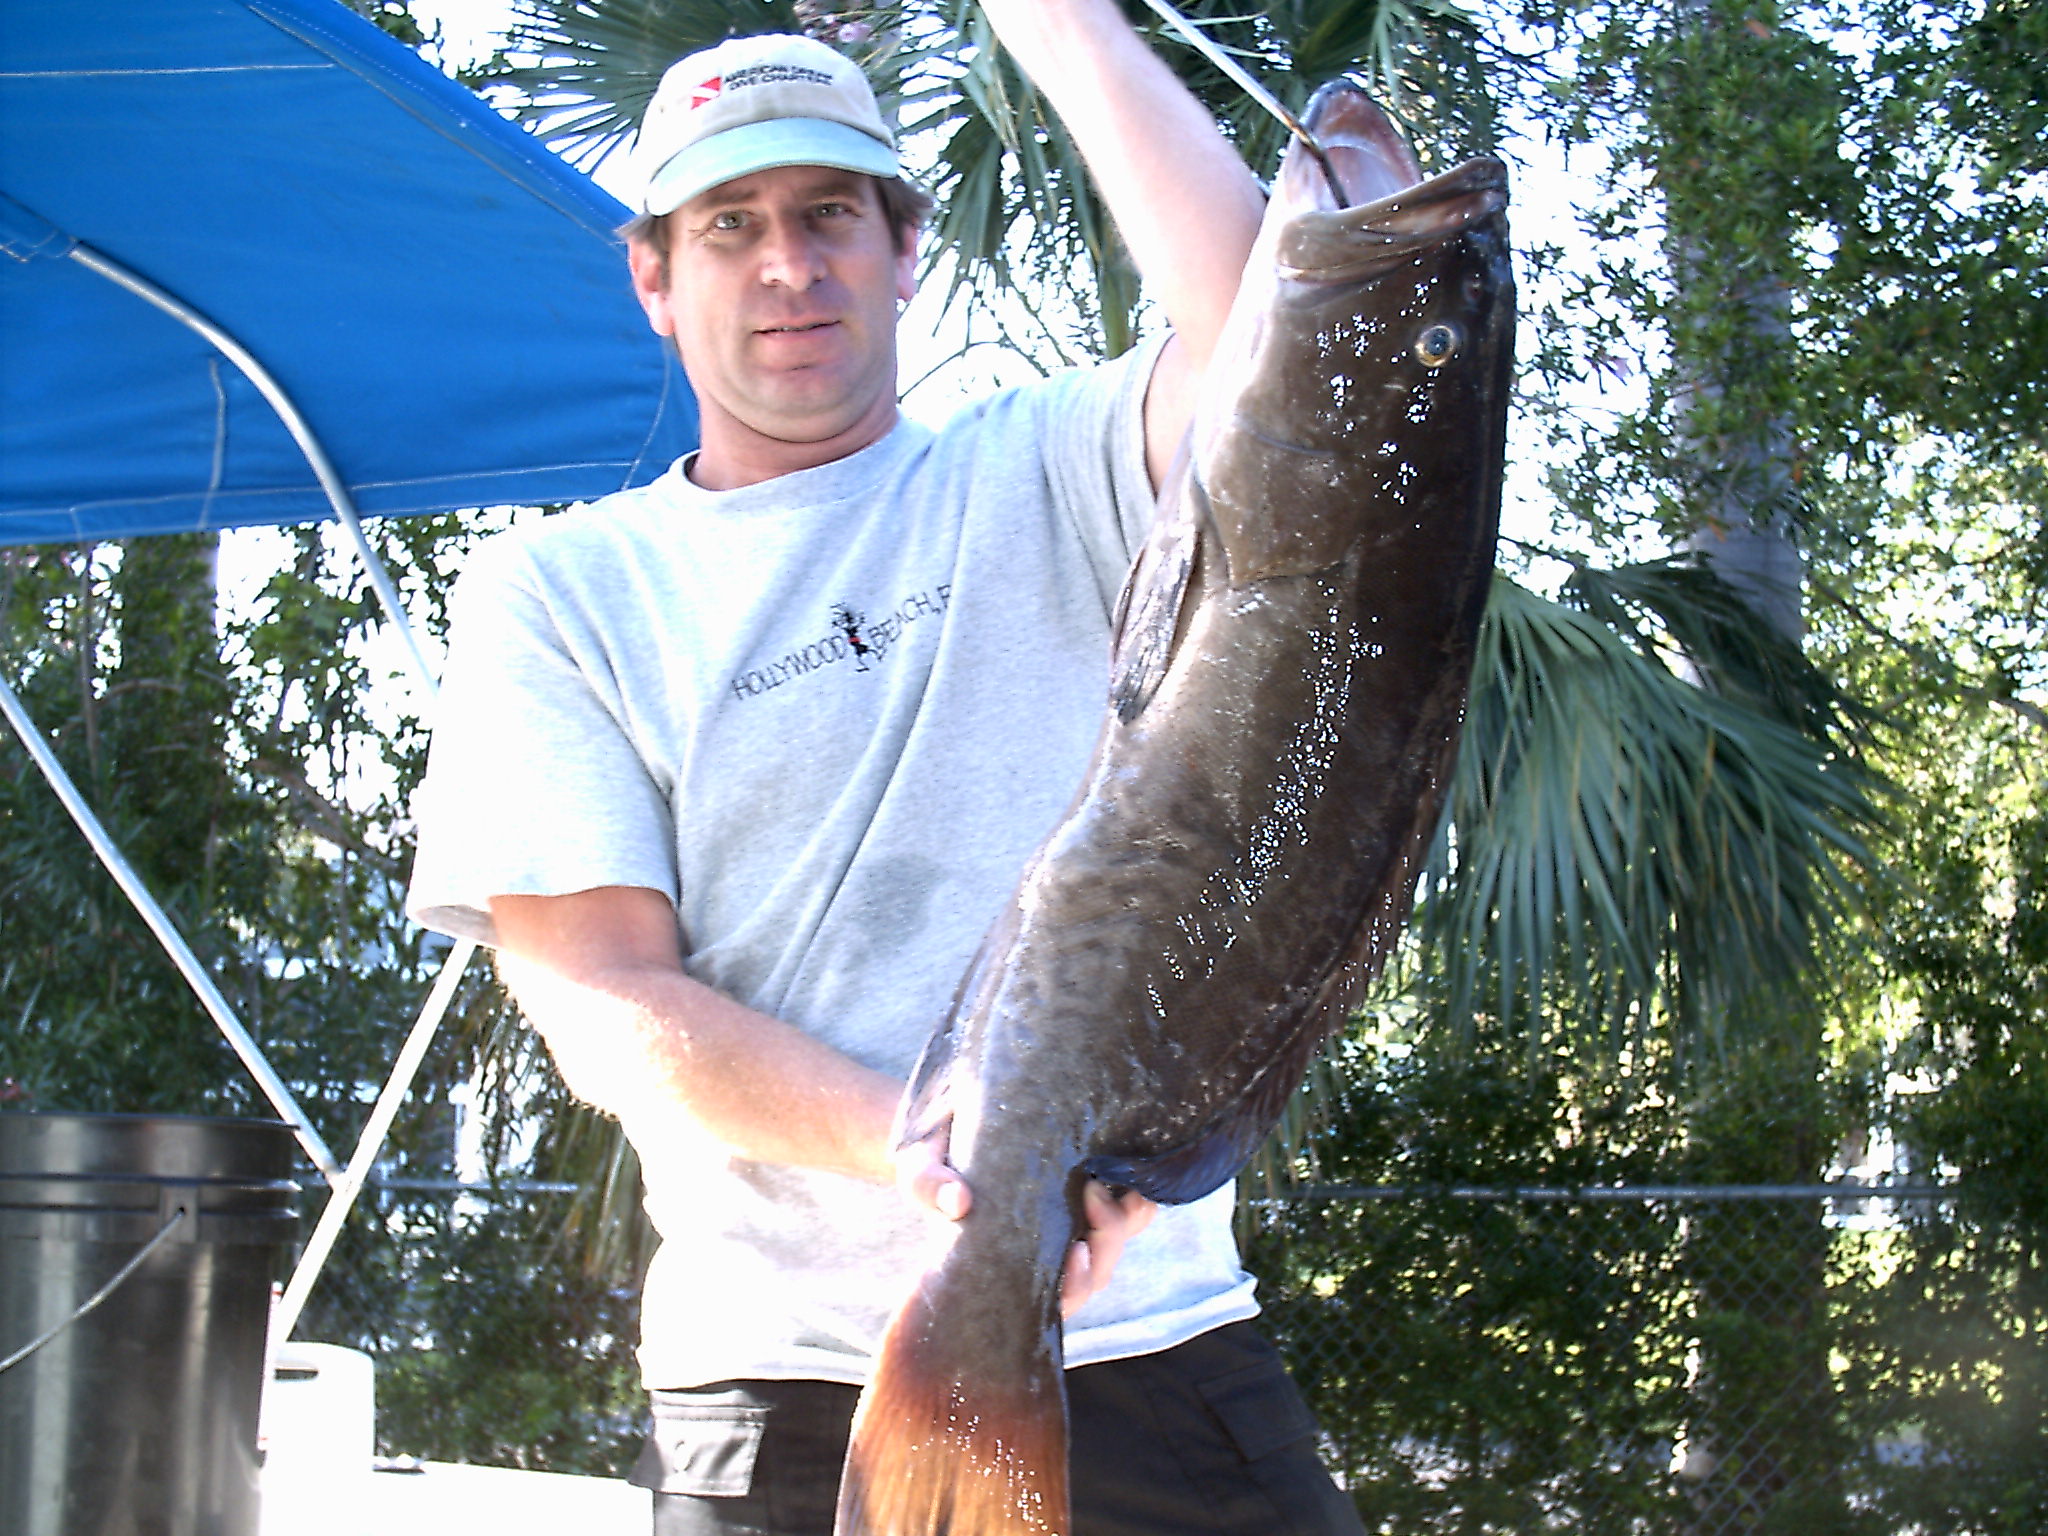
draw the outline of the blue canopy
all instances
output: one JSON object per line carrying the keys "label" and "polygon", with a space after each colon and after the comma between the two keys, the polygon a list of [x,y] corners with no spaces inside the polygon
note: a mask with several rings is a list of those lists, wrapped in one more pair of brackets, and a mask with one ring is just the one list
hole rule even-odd
{"label": "blue canopy", "polygon": [[650,332],[632,296],[615,231],[628,210],[472,95],[334,0],[0,0],[0,254],[0,368],[0,545],[192,530],[326,517],[331,503],[275,411],[215,344],[76,258],[96,251],[200,313],[255,357],[300,408],[362,513],[397,514],[587,498],[649,479],[695,442],[695,408],[670,348]]}

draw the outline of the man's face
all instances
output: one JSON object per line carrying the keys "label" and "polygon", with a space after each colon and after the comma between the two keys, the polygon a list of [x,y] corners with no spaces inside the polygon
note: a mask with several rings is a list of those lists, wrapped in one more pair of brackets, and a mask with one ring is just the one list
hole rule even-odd
{"label": "man's face", "polygon": [[914,253],[897,251],[873,179],[829,168],[802,166],[768,169],[712,188],[668,215],[670,250],[665,277],[655,251],[635,244],[631,254],[635,285],[653,328],[675,338],[703,415],[707,453],[718,433],[733,429],[784,444],[822,444],[878,423],[877,438],[895,418],[895,306],[911,296]]}

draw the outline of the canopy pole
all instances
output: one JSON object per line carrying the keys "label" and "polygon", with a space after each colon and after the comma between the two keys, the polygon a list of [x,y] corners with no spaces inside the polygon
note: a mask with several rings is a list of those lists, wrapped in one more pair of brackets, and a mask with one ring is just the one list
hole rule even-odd
{"label": "canopy pole", "polygon": [[0,710],[103,864],[143,918],[281,1118],[290,1125],[303,1150],[330,1184],[337,1186],[343,1174],[339,1164],[202,965],[116,845],[107,829],[88,805],[36,727],[10,682],[0,675]]}
{"label": "canopy pole", "polygon": [[[403,641],[415,675],[430,700],[438,694],[437,681],[387,568],[368,541],[346,485],[305,418],[276,379],[245,347],[212,321],[148,279],[86,245],[77,242],[65,255],[200,334],[234,364],[263,396],[295,440],[352,543],[382,607]],[[333,1191],[295,1270],[272,1324],[274,1342],[287,1339],[384,1142],[397,1111],[454,996],[456,985],[476,947],[471,941],[459,941],[444,960],[434,988],[387,1079],[345,1173],[323,1146],[314,1158]],[[130,891],[139,906],[148,893]]]}
{"label": "canopy pole", "polygon": [[272,1345],[287,1342],[341,1230],[373,1168],[375,1159],[445,1014],[452,1003],[460,978],[477,947],[473,940],[458,940],[445,958],[433,990],[422,1009],[366,1123],[349,1166],[339,1181],[334,1182],[327,1202],[270,1321]]}
{"label": "canopy pole", "polygon": [[363,563],[378,600],[403,641],[415,675],[432,696],[437,682],[386,566],[369,543],[345,483],[302,414],[280,384],[252,354],[224,330],[156,284],[80,242],[65,253],[72,260],[139,297],[205,338],[235,365],[268,402],[296,442]]}

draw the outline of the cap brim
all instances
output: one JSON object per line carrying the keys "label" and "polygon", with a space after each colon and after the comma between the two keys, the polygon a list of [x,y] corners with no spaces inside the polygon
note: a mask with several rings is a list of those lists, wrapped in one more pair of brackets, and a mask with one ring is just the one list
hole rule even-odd
{"label": "cap brim", "polygon": [[791,165],[820,165],[885,178],[900,176],[900,165],[893,149],[863,131],[835,121],[807,118],[779,118],[744,124],[692,144],[671,158],[649,178],[643,204],[646,214],[664,215],[710,188],[755,172]]}

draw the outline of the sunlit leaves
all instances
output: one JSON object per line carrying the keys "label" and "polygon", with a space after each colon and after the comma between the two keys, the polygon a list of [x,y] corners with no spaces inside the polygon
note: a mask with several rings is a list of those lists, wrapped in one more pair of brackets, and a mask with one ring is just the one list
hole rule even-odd
{"label": "sunlit leaves", "polygon": [[1696,503],[1683,487],[1699,443],[1781,431],[1808,553],[1826,556],[1837,529],[1854,536],[1869,500],[1851,481],[1902,438],[1939,432],[1968,452],[2004,453],[2035,435],[2048,411],[2048,289],[2038,279],[2048,252],[2048,184],[2041,179],[2043,11],[2021,3],[1923,5],[1887,0],[1831,5],[1768,5],[1722,0],[1651,10],[1590,1],[1529,6],[1550,41],[1544,73],[1525,72],[1524,110],[1605,167],[1600,195],[1580,213],[1591,248],[1571,254],[1582,284],[1564,291],[1533,377],[1543,390],[1568,388],[1575,360],[1606,355],[1634,329],[1668,339],[1668,356],[1646,349],[1634,412],[1614,431],[1555,415],[1556,488],[1601,533],[1618,511],[1614,490],[1632,493],[1623,506],[1679,537]]}
{"label": "sunlit leaves", "polygon": [[517,115],[544,124],[544,137],[566,145],[572,158],[583,164],[603,156],[635,131],[667,66],[682,55],[714,44],[732,34],[797,30],[790,0],[518,0],[506,48],[519,59],[499,62],[485,71],[481,83],[511,84],[528,99]]}

